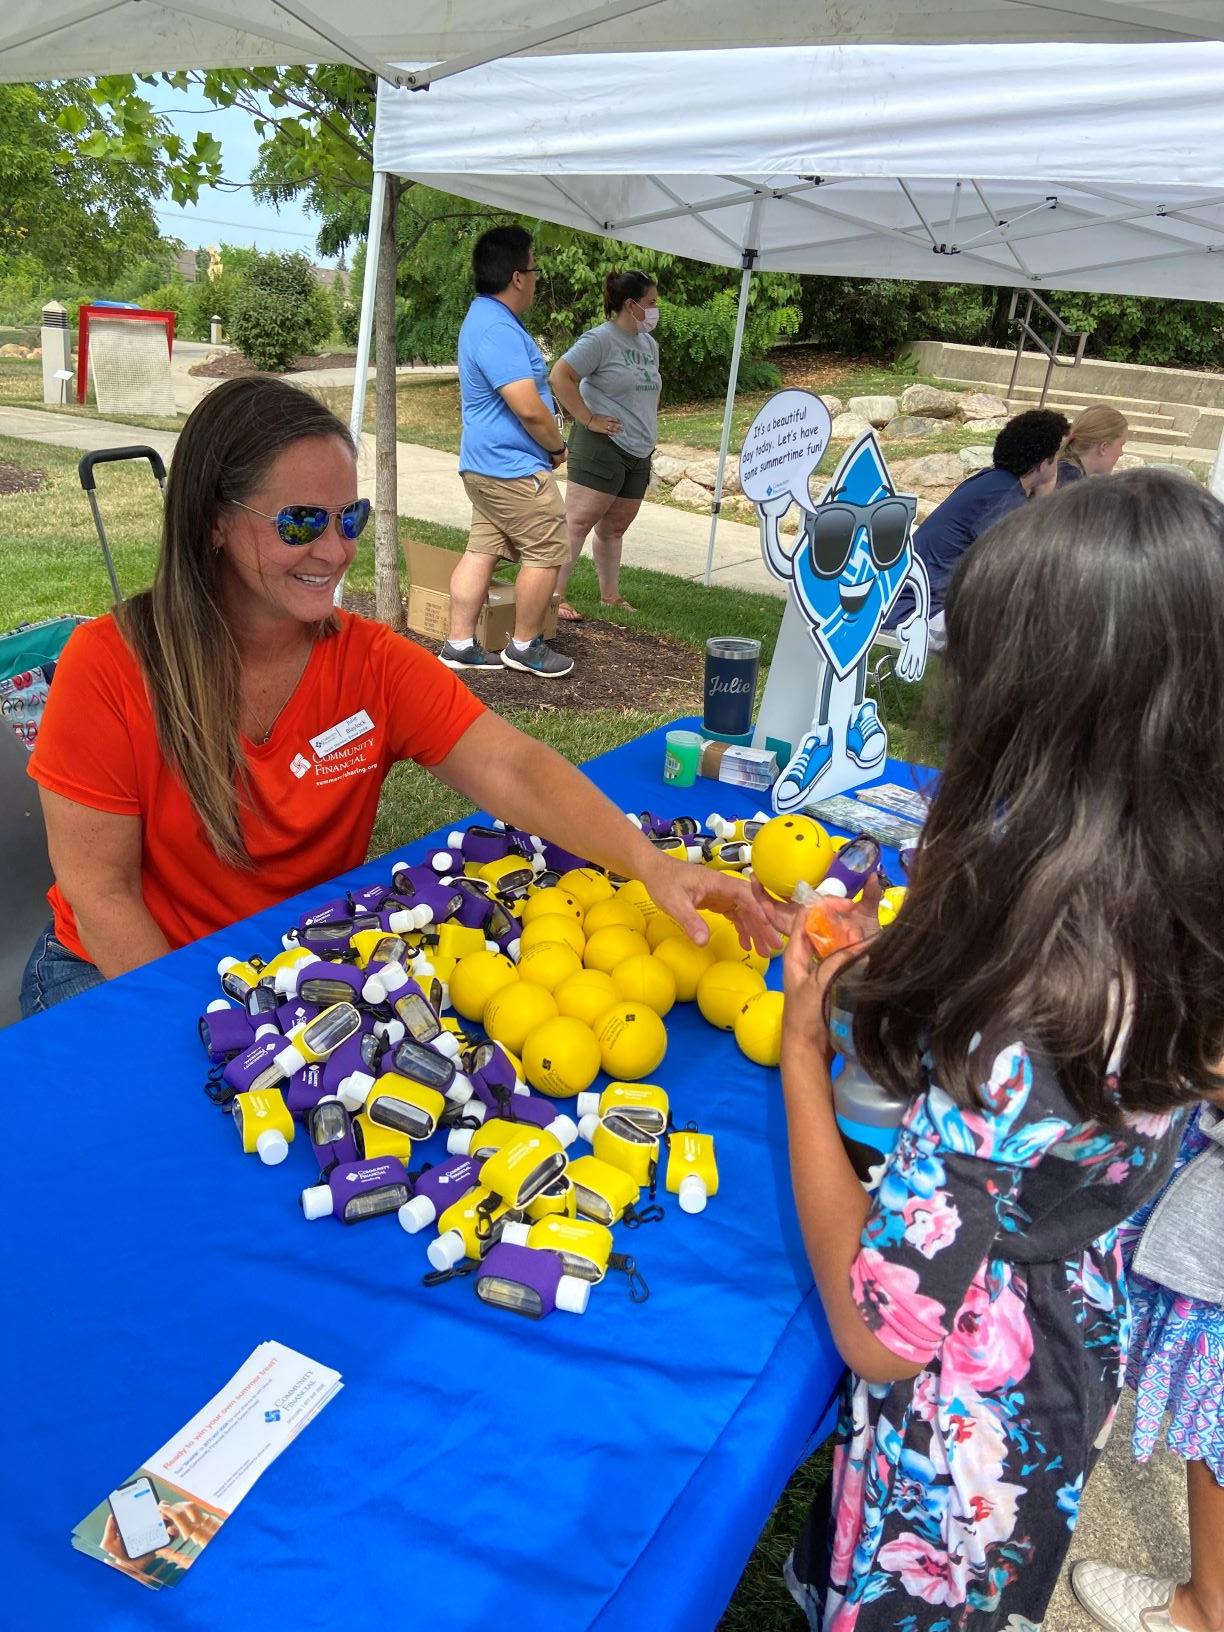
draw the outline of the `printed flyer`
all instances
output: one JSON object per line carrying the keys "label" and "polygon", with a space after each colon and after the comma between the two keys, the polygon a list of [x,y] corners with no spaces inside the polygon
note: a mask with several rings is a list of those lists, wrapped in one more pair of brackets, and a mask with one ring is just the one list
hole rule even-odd
{"label": "printed flyer", "polygon": [[93,1509],[72,1531],[75,1548],[108,1564],[154,1590],[177,1584],[266,1468],[336,1394],[342,1385],[340,1374],[275,1341],[262,1343],[227,1384],[175,1435]]}

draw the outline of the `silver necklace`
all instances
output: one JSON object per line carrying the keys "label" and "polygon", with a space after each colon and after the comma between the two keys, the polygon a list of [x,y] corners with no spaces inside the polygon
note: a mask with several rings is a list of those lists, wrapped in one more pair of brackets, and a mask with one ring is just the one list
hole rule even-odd
{"label": "silver necklace", "polygon": [[261,746],[267,744],[282,714],[298,688],[313,651],[313,640],[307,648],[305,657],[297,674],[272,720],[266,727],[263,720],[248,701],[246,705],[248,713],[252,716],[263,734],[256,738],[251,739]]}

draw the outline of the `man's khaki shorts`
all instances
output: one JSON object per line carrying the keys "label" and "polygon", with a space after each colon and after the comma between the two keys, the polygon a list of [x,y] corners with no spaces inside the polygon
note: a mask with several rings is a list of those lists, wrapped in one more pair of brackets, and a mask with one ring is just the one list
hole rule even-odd
{"label": "man's khaki shorts", "polygon": [[474,510],[466,550],[539,567],[558,567],[568,561],[570,554],[563,501],[552,471],[543,471],[524,477],[500,479],[465,471],[461,476]]}

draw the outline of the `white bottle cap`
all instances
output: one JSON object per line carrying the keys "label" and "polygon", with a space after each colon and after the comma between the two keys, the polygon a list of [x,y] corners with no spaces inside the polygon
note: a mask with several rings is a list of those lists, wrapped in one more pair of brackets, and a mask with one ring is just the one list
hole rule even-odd
{"label": "white bottle cap", "polygon": [[433,1222],[438,1216],[433,1202],[427,1196],[415,1196],[398,1208],[398,1219],[401,1226],[407,1233],[415,1234]]}
{"label": "white bottle cap", "polygon": [[555,1294],[555,1301],[557,1310],[581,1315],[588,1307],[591,1283],[578,1277],[563,1274],[558,1282]]}
{"label": "white bottle cap", "polygon": [[451,859],[448,851],[440,851],[433,854],[430,858],[430,865],[437,874],[443,875],[449,872],[451,864]]}
{"label": "white bottle cap", "polygon": [[290,931],[282,935],[281,940],[282,949],[286,951],[290,950],[298,944],[298,940],[295,932]]}
{"label": "white bottle cap", "polygon": [[427,1252],[427,1257],[434,1270],[445,1271],[454,1267],[465,1255],[463,1238],[459,1231],[451,1229],[440,1235],[430,1243]]}
{"label": "white bottle cap", "polygon": [[262,1023],[256,1026],[254,1034],[256,1038],[269,1035],[280,1036],[281,1034],[278,1027],[271,1021],[265,1019]]}
{"label": "white bottle cap", "polygon": [[515,1245],[525,1246],[529,1243],[530,1228],[528,1224],[520,1222],[512,1222],[504,1225],[500,1238],[502,1242]]}
{"label": "white bottle cap", "polygon": [[256,1151],[264,1165],[278,1165],[286,1158],[288,1151],[288,1144],[283,1134],[276,1129],[267,1129],[258,1135],[256,1142]]}
{"label": "white bottle cap", "polygon": [[484,1122],[488,1114],[487,1108],[482,1101],[473,1098],[465,1102],[464,1113],[465,1117],[473,1119],[480,1125]]}
{"label": "white bottle cap", "polygon": [[227,956],[220,959],[216,967],[218,976],[222,977],[232,968],[236,966],[239,960],[231,956]]}
{"label": "white bottle cap", "polygon": [[569,1116],[564,1114],[560,1114],[547,1125],[546,1130],[554,1134],[564,1149],[568,1148],[578,1136],[579,1128]]}
{"label": "white bottle cap", "polygon": [[464,1128],[455,1128],[448,1131],[447,1144],[448,1155],[466,1155],[470,1153],[473,1135],[473,1130]]}
{"label": "white bottle cap", "polygon": [[516,1077],[513,1093],[518,1094],[530,1094],[531,1091],[528,1085],[520,1078]]}
{"label": "white bottle cap", "polygon": [[279,996],[286,998],[295,997],[297,992],[300,963],[288,966],[283,966],[276,971],[274,978],[274,989]]}
{"label": "white bottle cap", "polygon": [[284,1074],[288,1078],[305,1068],[307,1061],[306,1057],[297,1047],[290,1043],[276,1053],[273,1058],[273,1062]]}
{"label": "white bottle cap", "polygon": [[707,1190],[704,1182],[697,1174],[690,1174],[681,1180],[678,1193],[679,1207],[688,1214],[697,1214],[704,1210],[707,1203]]}
{"label": "white bottle cap", "polygon": [[627,811],[625,814],[630,823],[640,830],[642,826],[641,820],[639,815],[631,811]]}
{"label": "white bottle cap", "polygon": [[446,1091],[445,1097],[456,1104],[465,1105],[471,1100],[473,1093],[473,1088],[469,1079],[461,1073],[457,1073],[453,1081]]}
{"label": "white bottle cap", "polygon": [[391,1048],[395,1047],[406,1035],[406,1029],[400,1019],[396,1018],[385,1022],[376,1022],[374,1029],[375,1034],[383,1038]]}
{"label": "white bottle cap", "polygon": [[[578,1123],[578,1133],[580,1137],[589,1143],[593,1141],[593,1135],[599,1125],[599,1115],[590,1111],[582,1115]],[[597,1095],[587,1095],[579,1097],[594,1098],[598,1099]]]}
{"label": "white bottle cap", "polygon": [[521,937],[516,937],[506,944],[505,954],[512,962],[516,963],[520,960],[521,948]]}
{"label": "white bottle cap", "polygon": [[214,1013],[230,1009],[233,1006],[224,999],[215,999],[208,1004],[206,1008],[206,1013]]}
{"label": "white bottle cap", "polygon": [[538,852],[529,859],[529,864],[536,875],[537,875],[547,870],[547,864],[543,857],[542,853]]}
{"label": "white bottle cap", "polygon": [[302,1209],[307,1220],[313,1220],[331,1215],[333,1211],[333,1200],[330,1188],[326,1183],[302,1189],[300,1198]]}
{"label": "white bottle cap", "polygon": [[848,891],[846,884],[840,879],[826,878],[816,887],[816,894],[828,897],[846,898]]}
{"label": "white bottle cap", "polygon": [[601,1097],[600,1092],[592,1091],[583,1091],[578,1094],[576,1102],[576,1108],[579,1118],[579,1131],[583,1138],[587,1137],[582,1128],[582,1119],[593,1115],[598,1117]]}
{"label": "white bottle cap", "polygon": [[444,1031],[433,1040],[431,1046],[439,1053],[450,1060],[457,1057],[461,1050],[461,1042],[452,1032]]}
{"label": "white bottle cap", "polygon": [[336,1096],[349,1112],[356,1112],[361,1109],[374,1085],[376,1078],[368,1072],[352,1072],[338,1083]]}
{"label": "white bottle cap", "polygon": [[464,837],[464,833],[460,830],[455,830],[448,833],[446,842],[449,850],[462,850],[462,845]]}
{"label": "white bottle cap", "polygon": [[715,836],[721,839],[726,837],[733,829],[733,825],[720,815],[715,813],[707,816],[705,825]]}

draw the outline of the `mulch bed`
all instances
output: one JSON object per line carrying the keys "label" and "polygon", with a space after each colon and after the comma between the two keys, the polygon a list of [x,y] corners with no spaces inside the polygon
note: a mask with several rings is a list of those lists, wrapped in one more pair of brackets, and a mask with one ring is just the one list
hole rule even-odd
{"label": "mulch bed", "polygon": [[5,495],[38,491],[44,486],[47,479],[47,473],[40,469],[28,469],[4,462],[0,462],[0,495]]}
{"label": "mulch bed", "polygon": [[[576,661],[572,673],[561,679],[541,680],[511,669],[484,675],[461,675],[474,692],[501,712],[518,708],[563,711],[625,709],[649,711],[672,707],[676,713],[699,708],[701,655],[692,648],[657,634],[589,618],[579,625],[559,625],[558,635],[548,644]],[[346,591],[345,607],[367,616],[375,616],[373,593]],[[407,637],[435,654],[437,643],[408,632]]]}
{"label": "mulch bed", "polygon": [[[235,350],[209,361],[201,362],[190,369],[190,375],[222,379],[247,375],[261,372],[241,353]],[[290,363],[284,373],[289,374],[335,368],[355,368],[356,352],[298,356]]]}

